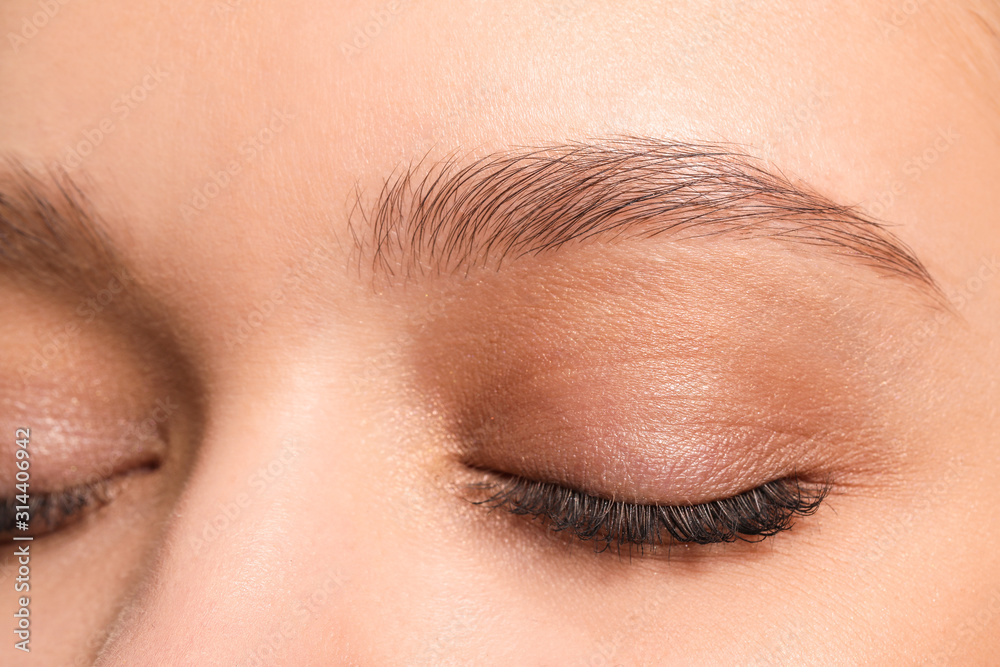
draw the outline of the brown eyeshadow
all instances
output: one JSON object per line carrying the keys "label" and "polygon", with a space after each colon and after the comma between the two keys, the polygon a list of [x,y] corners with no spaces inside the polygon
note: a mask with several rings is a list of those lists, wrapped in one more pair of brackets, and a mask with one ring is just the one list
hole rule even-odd
{"label": "brown eyeshadow", "polygon": [[729,268],[696,263],[656,275],[640,264],[629,271],[598,261],[573,273],[541,265],[536,275],[489,278],[471,284],[433,321],[415,330],[413,355],[420,391],[446,407],[449,429],[465,464],[564,484],[592,493],[649,502],[698,502],[739,492],[781,477],[825,478],[838,471],[850,474],[881,467],[895,451],[881,414],[885,398],[883,377],[893,369],[890,360],[878,360],[878,329],[857,328],[863,318],[823,291],[821,278],[809,285],[808,275],[792,287],[770,278],[738,273],[735,287],[724,282]]}

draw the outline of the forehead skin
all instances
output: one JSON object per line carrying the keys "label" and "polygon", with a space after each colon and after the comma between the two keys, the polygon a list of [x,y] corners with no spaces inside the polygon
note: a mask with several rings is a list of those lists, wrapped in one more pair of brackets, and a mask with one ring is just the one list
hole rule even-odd
{"label": "forehead skin", "polygon": [[[63,6],[37,35],[11,46],[3,60],[2,139],[6,152],[45,164],[76,164],[70,149],[98,135],[101,142],[83,162],[97,189],[128,222],[131,252],[150,268],[211,266],[223,254],[250,252],[263,242],[271,256],[293,257],[305,239],[325,238],[344,225],[346,199],[356,182],[375,188],[399,164],[417,160],[430,149],[474,151],[620,134],[735,142],[846,203],[868,203],[884,217],[905,226],[900,232],[945,283],[962,281],[981,256],[996,204],[982,186],[997,138],[995,109],[981,90],[987,86],[963,65],[966,33],[934,32],[941,13],[928,6],[910,15],[889,4],[804,10],[770,2],[745,7],[671,3],[618,13],[589,3],[528,4],[495,14],[481,6],[399,3],[314,7],[221,2],[202,6],[143,6],[103,8]],[[241,175],[194,215],[182,215],[212,176],[237,159]],[[238,285],[270,284],[273,278],[255,262],[243,261]],[[30,6],[7,3],[5,25],[18,29]],[[255,142],[277,112],[288,116],[268,145]],[[386,26],[364,42],[356,32],[376,15]],[[100,41],[107,31],[114,31],[114,49]],[[234,247],[233,230],[238,227],[242,241]]]}
{"label": "forehead skin", "polygon": [[[913,627],[956,628],[985,609],[998,580],[997,463],[1000,393],[1000,278],[969,283],[1000,250],[1000,129],[996,99],[982,92],[997,86],[986,24],[952,3],[854,2],[653,3],[539,2],[214,2],[66,3],[30,38],[11,41],[40,5],[16,0],[0,6],[0,151],[39,168],[77,165],[71,151],[82,143],[96,144],[76,170],[143,284],[158,293],[222,405],[215,432],[281,440],[275,422],[285,420],[304,433],[325,428],[336,433],[318,467],[343,468],[365,457],[339,442],[365,443],[392,437],[392,427],[324,422],[346,399],[317,408],[315,393],[340,391],[327,380],[351,353],[369,284],[346,269],[352,253],[348,214],[355,185],[374,191],[398,166],[454,151],[478,155],[505,148],[628,134],[682,140],[735,142],[843,204],[861,203],[915,250],[948,295],[960,295],[960,325],[949,324],[920,354],[933,369],[935,411],[915,413],[906,428],[940,441],[941,450],[977,463],[961,482],[969,494],[952,498],[979,518],[913,544],[912,557],[892,555],[910,588],[896,596],[891,584],[835,592],[830,604],[851,609],[865,624],[834,613],[783,638],[768,634],[770,609],[738,608],[763,643],[738,635],[740,651],[772,646],[803,656],[848,649],[857,661],[939,650],[937,639]],[[393,613],[422,620],[413,627],[464,638],[469,622],[456,616],[470,605],[480,640],[501,653],[506,632],[524,631],[500,609],[480,609],[464,587],[464,573],[424,562],[422,571],[449,572],[446,594],[421,607],[432,586],[389,576],[385,591],[362,585],[346,608],[329,608],[330,627],[312,618],[308,632],[342,637],[312,643],[334,653],[390,660],[364,633]],[[349,518],[312,519],[302,529],[317,536],[280,567],[259,553],[286,553],[276,537],[246,558],[290,590],[321,554],[338,553],[348,577],[362,577],[363,550],[350,543],[337,552],[323,535],[357,530]],[[273,291],[319,240],[332,250],[301,283],[283,317],[248,345],[229,350],[222,337]],[[695,613],[683,618],[654,606],[658,617],[634,617],[647,627],[665,619],[690,633],[676,645],[711,663],[718,641],[691,635],[716,622]],[[889,621],[871,631],[882,639],[844,649],[838,623],[859,634],[872,617]],[[664,642],[623,627],[616,635],[644,656],[654,655]],[[250,586],[231,590],[231,615],[262,604]],[[246,401],[265,401],[272,411],[233,427]],[[908,599],[938,599],[931,616],[908,617]],[[832,581],[851,581],[848,551],[830,563]],[[543,624],[559,609],[544,601],[521,614]],[[987,650],[990,633],[977,624],[967,650]],[[379,476],[380,462],[369,456],[352,474]],[[380,555],[385,572],[408,572],[405,560]],[[232,488],[198,490],[196,498],[226,498]],[[232,162],[240,169],[219,188],[210,186]],[[141,626],[145,642],[166,641],[153,627]],[[225,462],[238,453],[222,446],[212,460]],[[191,568],[179,559],[159,576]],[[625,618],[630,607],[624,597],[612,613]],[[400,601],[393,593],[413,584],[412,596]],[[649,583],[629,579],[633,594]],[[188,617],[162,615],[181,627]],[[311,644],[300,639],[287,657]],[[236,558],[218,544],[219,558]],[[223,624],[197,631],[223,633]]]}

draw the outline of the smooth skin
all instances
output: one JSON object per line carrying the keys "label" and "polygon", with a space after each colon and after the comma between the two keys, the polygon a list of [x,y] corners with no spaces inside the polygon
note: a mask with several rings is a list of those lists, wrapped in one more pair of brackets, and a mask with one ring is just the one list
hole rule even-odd
{"label": "smooth skin", "polygon": [[[32,426],[38,487],[55,487],[143,442],[114,501],[62,531],[36,540],[31,563],[31,655],[13,649],[16,568],[3,559],[0,662],[12,665],[121,664],[986,664],[1000,652],[1000,370],[1000,9],[988,2],[714,3],[472,2],[90,3],[11,0],[0,8],[0,152],[41,175],[63,166],[86,193],[131,272],[130,287],[153,295],[157,315],[141,325],[125,314],[81,316],[80,300],[10,279],[1,283],[3,491],[10,494],[15,427]],[[589,244],[470,276],[429,276],[404,285],[374,281],[350,227],[354,192],[376,193],[393,171],[421,160],[623,135],[686,141],[728,141],[842,204],[856,204],[883,221],[924,261],[950,305],[943,308],[867,269],[755,241],[675,248],[668,243]],[[669,453],[644,459],[685,478],[684,497],[747,486],[706,456],[675,457],[670,447],[685,429],[658,429],[659,411],[677,409],[673,423],[736,424],[735,414],[774,416],[774,433],[806,433],[802,454],[835,483],[823,507],[789,532],[757,545],[719,545],[623,559],[469,503],[459,492],[471,473],[455,461],[457,406],[482,394],[506,363],[530,374],[509,402],[517,441],[495,456],[511,462],[558,450],[534,468],[587,474],[611,457],[606,483],[628,490],[631,455],[653,447],[640,437],[633,448],[564,453],[594,433],[656,431]],[[17,365],[70,321],[82,327],[41,372],[24,379]],[[762,461],[754,432],[711,442]],[[544,426],[554,413],[579,426],[573,438]],[[683,390],[655,389],[681,368],[691,381]],[[751,467],[746,483],[764,483],[767,471]]]}

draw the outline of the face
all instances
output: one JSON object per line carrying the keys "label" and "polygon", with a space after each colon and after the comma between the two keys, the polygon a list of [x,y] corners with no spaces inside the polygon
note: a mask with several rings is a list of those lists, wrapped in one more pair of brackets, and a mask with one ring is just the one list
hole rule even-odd
{"label": "face", "polygon": [[579,664],[980,663],[1000,649],[1000,410],[1000,149],[995,8],[962,3],[855,3],[831,9],[779,2],[642,4],[628,10],[578,1],[492,5],[399,0],[347,3],[135,2],[117,6],[16,0],[0,8],[0,152],[0,379],[3,616],[5,664],[182,664],[443,664]]}

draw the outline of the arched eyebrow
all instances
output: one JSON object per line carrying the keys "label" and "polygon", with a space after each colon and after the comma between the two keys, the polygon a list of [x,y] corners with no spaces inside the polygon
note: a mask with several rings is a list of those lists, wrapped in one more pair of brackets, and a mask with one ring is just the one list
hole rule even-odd
{"label": "arched eyebrow", "polygon": [[701,237],[744,239],[770,238],[792,246],[815,248],[828,256],[842,257],[915,286],[937,299],[940,292],[929,272],[913,252],[884,225],[851,206],[840,205],[801,183],[797,183],[732,146],[628,137],[588,143],[570,143],[496,153],[466,162],[452,156],[438,163],[422,162],[391,176],[372,203],[358,190],[351,213],[351,228],[360,256],[371,263],[372,270],[395,279],[410,277],[416,272],[466,272],[475,266],[499,266],[518,257],[549,252],[575,243],[658,237],[680,240]]}

